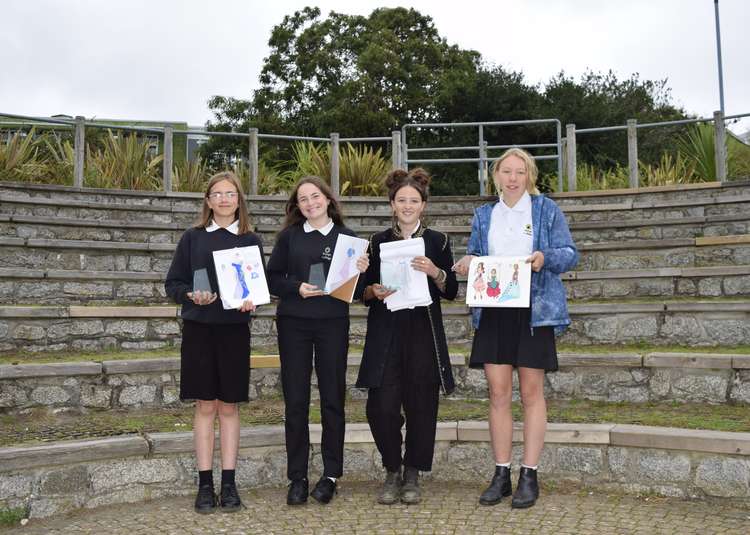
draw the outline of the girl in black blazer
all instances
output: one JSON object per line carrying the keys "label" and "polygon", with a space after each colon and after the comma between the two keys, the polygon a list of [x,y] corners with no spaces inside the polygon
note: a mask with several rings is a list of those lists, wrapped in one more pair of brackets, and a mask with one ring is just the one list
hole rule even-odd
{"label": "girl in black blazer", "polygon": [[[323,474],[310,495],[320,503],[329,503],[336,491],[336,479],[342,475],[345,422],[344,410],[349,329],[349,307],[347,303],[327,295],[311,281],[311,267],[324,278],[327,274],[339,234],[354,235],[353,231],[344,226],[339,205],[328,185],[318,177],[307,176],[301,179],[291,194],[287,205],[284,227],[277,237],[268,266],[271,293],[279,297],[276,316],[283,393],[285,402],[285,432],[287,455],[287,476],[291,482],[287,496],[287,505],[303,505],[309,496],[307,475],[310,443],[308,425],[311,371],[315,366],[321,405]],[[369,263],[364,254],[356,263],[358,271],[365,272]],[[355,291],[355,296],[360,296],[364,282],[360,276],[359,292]]]}
{"label": "girl in black blazer", "polygon": [[[421,167],[409,171],[395,170],[385,179],[395,220],[392,228],[371,236],[369,252],[371,260],[366,276],[365,304],[369,306],[366,340],[357,383],[358,388],[369,388],[366,411],[369,424],[387,472],[386,478],[378,498],[378,503],[391,504],[399,500],[405,503],[418,503],[422,497],[418,482],[419,471],[431,471],[434,450],[439,390],[448,395],[455,389],[442,319],[440,298],[454,299],[457,293],[456,275],[451,270],[453,259],[448,236],[425,227],[420,218],[427,202],[430,177]],[[391,312],[383,301],[392,292],[380,284],[380,245],[387,242],[420,237],[425,241],[425,256],[414,257],[410,267],[427,275],[432,304]],[[401,428],[406,421],[406,443],[403,457]]]}

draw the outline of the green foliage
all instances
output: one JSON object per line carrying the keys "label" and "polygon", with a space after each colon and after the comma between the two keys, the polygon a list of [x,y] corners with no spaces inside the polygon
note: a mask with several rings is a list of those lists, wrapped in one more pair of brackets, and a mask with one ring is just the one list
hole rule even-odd
{"label": "green foliage", "polygon": [[47,157],[45,161],[45,183],[66,184],[72,184],[74,179],[75,151],[72,143],[68,140],[62,140],[57,136],[50,134],[45,134],[40,140],[44,147]]}
{"label": "green foliage", "polygon": [[185,161],[179,162],[174,166],[173,173],[173,190],[185,192],[203,192],[210,177],[211,173],[205,162],[202,158],[198,157],[191,161]]}
{"label": "green foliage", "polygon": [[683,184],[703,181],[695,172],[695,167],[694,163],[687,159],[679,152],[674,156],[665,152],[657,165],[650,165],[639,161],[639,178],[641,186],[657,186]]}
{"label": "green foliage", "polygon": [[135,134],[116,136],[109,130],[108,135],[104,140],[103,149],[87,147],[87,166],[93,171],[86,176],[86,185],[92,187],[143,190],[160,190],[160,165],[163,159],[163,155],[151,157],[148,142],[139,140]]}
{"label": "green foliage", "polygon": [[19,524],[22,519],[27,518],[28,513],[25,507],[18,507],[16,508],[10,508],[0,509],[0,526],[11,527]]}
{"label": "green foliage", "polygon": [[696,175],[705,181],[711,181],[716,180],[716,162],[714,146],[714,127],[710,124],[696,124],[690,126],[687,133],[678,139],[678,148],[682,157],[686,159],[693,164]]}
{"label": "green foliage", "polygon": [[31,181],[44,171],[44,164],[38,157],[39,148],[34,141],[34,131],[33,127],[27,135],[22,136],[20,132],[15,133],[7,144],[0,144],[0,179],[9,180]]}
{"label": "green foliage", "polygon": [[629,184],[628,168],[616,166],[612,169],[601,169],[589,164],[584,163],[577,166],[576,175],[576,191],[584,191],[614,189],[627,188]]}
{"label": "green foliage", "polygon": [[357,147],[347,144],[341,157],[340,165],[341,195],[379,196],[385,193],[384,179],[390,169],[390,163],[383,157],[381,147],[375,150],[366,146]]}

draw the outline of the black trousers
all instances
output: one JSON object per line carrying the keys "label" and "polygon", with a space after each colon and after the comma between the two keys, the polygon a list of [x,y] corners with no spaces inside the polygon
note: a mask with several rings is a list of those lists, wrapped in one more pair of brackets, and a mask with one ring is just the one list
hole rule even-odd
{"label": "black trousers", "polygon": [[285,403],[285,433],[287,456],[287,477],[291,480],[307,477],[310,448],[309,431],[309,416],[311,377],[313,365],[317,376],[321,407],[322,441],[321,445],[324,470],[324,476],[339,477],[343,474],[343,450],[345,426],[345,402],[349,323],[349,317],[319,319],[299,318],[284,316],[277,318],[278,343],[280,355],[282,387]]}
{"label": "black trousers", "polygon": [[[439,396],[439,381],[433,340],[426,311],[419,309],[399,311],[396,331],[386,360],[381,387],[369,389],[366,410],[369,425],[386,470],[395,472],[403,465],[423,471],[431,471],[434,452]],[[406,422],[405,450],[402,460],[402,447],[403,443],[401,429]]]}

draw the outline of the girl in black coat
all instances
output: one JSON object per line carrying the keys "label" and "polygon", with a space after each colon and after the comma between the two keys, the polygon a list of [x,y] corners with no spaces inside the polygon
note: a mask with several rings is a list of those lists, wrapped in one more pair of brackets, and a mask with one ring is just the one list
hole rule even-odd
{"label": "girl in black coat", "polygon": [[[405,503],[420,502],[419,471],[431,471],[434,449],[439,390],[449,395],[455,388],[443,325],[440,298],[454,299],[457,293],[457,280],[451,269],[453,261],[449,240],[445,234],[427,228],[419,221],[427,200],[430,177],[421,167],[411,171],[395,170],[388,175],[386,182],[394,215],[394,227],[371,236],[369,251],[371,261],[366,275],[365,304],[369,306],[366,341],[356,387],[368,388],[367,418],[387,473],[385,482],[378,498],[379,503],[391,504],[400,499]],[[387,242],[420,237],[425,241],[425,256],[414,257],[410,267],[427,275],[432,304],[391,312],[383,301],[392,292],[380,284],[380,245]],[[401,428],[407,422],[405,451],[403,457]],[[401,475],[402,464],[404,468],[403,481]]]}

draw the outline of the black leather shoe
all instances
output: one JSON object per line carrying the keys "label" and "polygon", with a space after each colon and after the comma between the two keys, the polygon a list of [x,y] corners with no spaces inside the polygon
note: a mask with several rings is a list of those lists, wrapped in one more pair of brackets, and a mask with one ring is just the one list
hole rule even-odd
{"label": "black leather shoe", "polygon": [[336,493],[336,483],[327,477],[322,477],[317,483],[310,495],[318,502],[322,504],[326,504],[330,502],[333,497]]}
{"label": "black leather shoe", "polygon": [[510,467],[496,466],[495,473],[488,488],[482,494],[479,499],[479,503],[483,505],[494,505],[499,504],[503,497],[511,496],[512,490],[510,475]]}
{"label": "black leather shoe", "polygon": [[238,511],[242,506],[242,503],[235,484],[233,483],[228,483],[222,484],[219,503],[221,511],[226,513]]}
{"label": "black leather shoe", "polygon": [[287,498],[287,505],[301,505],[307,502],[309,487],[308,481],[305,477],[301,479],[294,480],[290,483]]}
{"label": "black leather shoe", "polygon": [[217,501],[213,486],[209,485],[201,485],[199,488],[195,501],[194,508],[197,513],[204,514],[209,514],[215,512],[217,505]]}
{"label": "black leather shoe", "polygon": [[537,478],[537,470],[522,467],[519,476],[517,488],[513,496],[511,504],[511,508],[527,508],[534,505],[539,495],[539,488]]}

